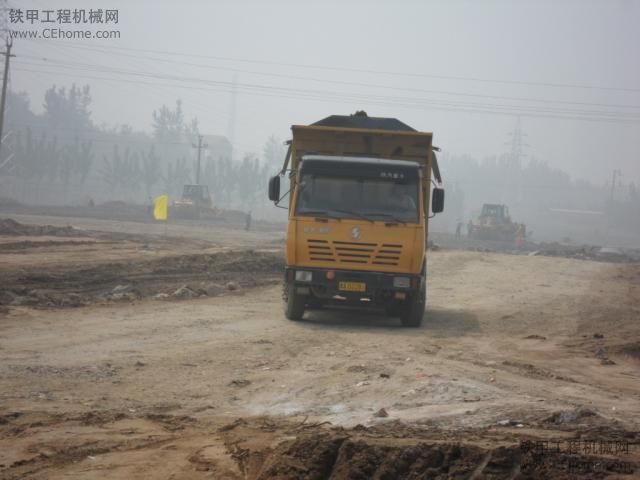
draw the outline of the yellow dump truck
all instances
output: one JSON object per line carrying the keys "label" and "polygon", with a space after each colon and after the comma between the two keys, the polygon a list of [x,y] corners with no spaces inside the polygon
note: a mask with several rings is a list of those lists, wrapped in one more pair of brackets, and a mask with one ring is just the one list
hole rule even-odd
{"label": "yellow dump truck", "polygon": [[[391,316],[399,316],[404,326],[420,326],[426,303],[426,249],[428,218],[434,213],[442,212],[444,205],[444,190],[438,187],[432,188],[433,178],[441,184],[431,133],[419,132],[396,119],[369,117],[363,111],[349,116],[331,116],[308,126],[292,125],[293,135],[282,170],[269,180],[269,198],[277,204],[288,201],[289,220],[286,241],[285,297],[286,302],[285,313],[290,320],[301,320],[305,310],[335,305],[385,308]],[[289,179],[288,190],[281,197],[280,178]]]}

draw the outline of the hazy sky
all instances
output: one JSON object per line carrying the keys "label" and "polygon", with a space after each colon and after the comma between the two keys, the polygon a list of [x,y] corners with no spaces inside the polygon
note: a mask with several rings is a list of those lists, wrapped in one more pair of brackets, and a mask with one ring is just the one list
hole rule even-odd
{"label": "hazy sky", "polygon": [[[518,115],[527,134],[528,153],[578,177],[600,182],[608,181],[614,168],[621,169],[624,182],[640,182],[640,1],[597,1],[371,1],[128,1],[10,0],[10,7],[25,9],[118,9],[119,23],[107,28],[120,30],[121,39],[85,40],[15,40],[10,87],[31,93],[33,109],[40,110],[44,90],[52,84],[90,83],[93,96],[93,120],[112,126],[125,123],[150,132],[152,111],[164,103],[172,105],[181,98],[187,118],[198,116],[202,133],[229,134],[234,77],[236,84],[235,144],[238,152],[260,152],[269,135],[288,139],[290,125],[309,123],[332,114],[347,114],[363,108],[372,116],[394,116],[420,130],[434,131],[435,143],[451,155],[468,154],[478,157],[504,153]],[[50,26],[35,23],[37,30]],[[86,26],[93,32],[103,27]]]}

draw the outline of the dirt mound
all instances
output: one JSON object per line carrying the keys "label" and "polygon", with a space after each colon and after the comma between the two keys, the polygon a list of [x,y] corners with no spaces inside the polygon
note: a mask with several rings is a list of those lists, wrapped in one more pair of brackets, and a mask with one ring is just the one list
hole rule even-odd
{"label": "dirt mound", "polygon": [[60,227],[48,225],[30,225],[22,224],[12,219],[6,218],[4,219],[0,219],[0,235],[17,235],[21,236],[34,235],[61,236],[81,236],[85,233],[70,226]]}
{"label": "dirt mound", "polygon": [[389,438],[371,439],[359,439],[327,433],[299,438],[284,443],[272,450],[253,452],[236,448],[232,455],[238,463],[246,478],[258,480],[277,479],[319,479],[336,480],[369,479],[465,478],[478,479],[545,478],[586,478],[590,479],[603,478],[603,473],[627,473],[632,468],[632,464],[586,455],[576,455],[565,452],[540,449],[538,443],[524,441],[512,446],[501,446],[491,449],[455,443],[399,442]]}
{"label": "dirt mound", "polygon": [[[248,478],[259,480],[276,479],[326,479],[337,480],[378,478],[382,479],[429,478],[469,478],[484,461],[488,454],[478,447],[447,444],[435,444],[419,443],[414,445],[392,446],[383,441],[375,443],[358,439],[351,439],[347,436],[336,436],[329,433],[299,438],[282,444],[270,452],[235,452],[234,456],[239,463],[242,471],[248,474]],[[494,461],[493,470],[508,472],[514,469],[513,459],[510,460],[503,455],[500,460]],[[258,458],[265,460],[260,464]]]}
{"label": "dirt mound", "polygon": [[544,420],[544,422],[558,424],[573,423],[586,422],[591,417],[596,417],[599,415],[591,409],[581,407],[576,409],[560,411],[555,412],[550,416]]}

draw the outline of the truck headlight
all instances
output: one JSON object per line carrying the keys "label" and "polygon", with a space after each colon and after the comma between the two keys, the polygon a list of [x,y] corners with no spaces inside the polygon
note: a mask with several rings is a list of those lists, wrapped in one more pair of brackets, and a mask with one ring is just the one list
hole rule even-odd
{"label": "truck headlight", "polygon": [[305,282],[311,282],[312,278],[312,272],[308,271],[296,271],[295,274],[295,279],[296,281]]}
{"label": "truck headlight", "polygon": [[410,278],[408,277],[394,277],[393,282],[393,286],[396,288],[409,288],[410,286]]}

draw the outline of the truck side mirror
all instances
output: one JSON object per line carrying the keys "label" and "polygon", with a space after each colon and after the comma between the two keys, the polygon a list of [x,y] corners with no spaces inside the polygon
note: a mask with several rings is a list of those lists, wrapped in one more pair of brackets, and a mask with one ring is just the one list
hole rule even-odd
{"label": "truck side mirror", "polygon": [[431,208],[433,213],[441,213],[444,209],[444,204],[445,190],[441,188],[434,188],[432,192],[432,197]]}
{"label": "truck side mirror", "polygon": [[268,196],[270,201],[277,202],[280,198],[280,176],[277,175],[270,178],[268,186]]}

